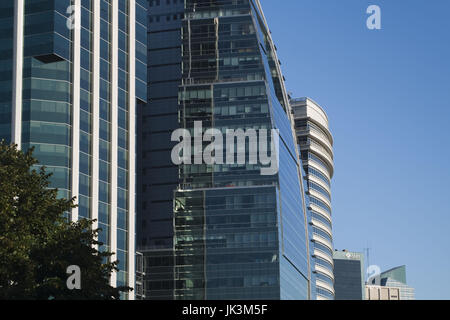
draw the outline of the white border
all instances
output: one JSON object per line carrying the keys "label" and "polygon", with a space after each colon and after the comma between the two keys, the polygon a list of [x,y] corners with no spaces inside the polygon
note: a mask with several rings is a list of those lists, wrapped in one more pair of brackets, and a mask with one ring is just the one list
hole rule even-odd
{"label": "white border", "polygon": [[13,75],[12,106],[11,141],[19,146],[17,147],[21,150],[21,146],[22,138],[21,140],[22,126],[22,98],[23,76],[23,56],[24,34],[24,0],[16,0],[14,10],[14,32],[13,55]]}

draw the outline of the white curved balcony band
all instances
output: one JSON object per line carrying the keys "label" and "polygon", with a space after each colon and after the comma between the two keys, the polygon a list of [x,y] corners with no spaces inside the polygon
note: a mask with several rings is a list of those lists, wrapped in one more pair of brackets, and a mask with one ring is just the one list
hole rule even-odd
{"label": "white curved balcony band", "polygon": [[332,216],[325,210],[319,206],[315,204],[310,202],[310,204],[309,204],[311,209],[323,215],[328,218],[328,220],[332,221]]}
{"label": "white curved balcony band", "polygon": [[[327,191],[331,196],[331,189],[324,181],[313,175],[311,175],[308,177],[309,181],[313,182],[319,185]],[[318,170],[315,168],[314,168],[314,169]]]}
{"label": "white curved balcony band", "polygon": [[314,255],[323,259],[327,261],[332,265],[334,265],[334,262],[332,257],[326,253],[320,250],[316,249],[314,251]]}
{"label": "white curved balcony band", "polygon": [[323,300],[327,301],[334,300],[334,299],[329,297],[329,296],[323,294],[321,291],[327,291],[330,295],[334,296],[334,294],[329,290],[325,288],[320,286],[321,285],[317,285],[317,280],[316,282],[317,294],[317,300]]}
{"label": "white curved balcony band", "polygon": [[333,165],[334,155],[322,145],[314,139],[309,139],[308,142],[310,146],[319,150],[320,150],[319,154],[321,155],[324,154],[328,158],[326,159],[330,159],[330,164]]}
{"label": "white curved balcony band", "polygon": [[[326,175],[332,177],[334,173],[333,159],[320,147],[320,148],[316,145],[312,145],[308,143],[309,144],[300,144],[301,149],[320,156],[330,169],[328,174]],[[321,170],[324,171],[323,167]]]}
{"label": "white curved balcony band", "polygon": [[333,142],[333,140],[332,135],[327,127],[325,127],[314,119],[310,118],[308,120],[308,129],[315,132],[319,135],[321,135],[331,146]]}
{"label": "white curved balcony band", "polygon": [[[332,168],[329,167],[329,165],[325,164],[325,160],[321,161],[324,163],[322,164],[317,162],[317,161],[313,159],[310,159],[303,161],[303,163],[305,166],[312,167],[319,170],[325,174],[328,178],[330,181],[332,178],[331,172],[332,173],[333,172]],[[313,155],[318,156],[316,157],[320,158],[320,155],[316,154]]]}
{"label": "white curved balcony band", "polygon": [[[314,212],[314,215],[312,215],[312,219],[313,219],[323,224],[325,223],[320,220],[321,219],[316,218],[315,214],[316,215],[323,215],[320,212],[312,210],[313,209],[310,209],[313,214]],[[325,218],[329,223],[330,224],[332,225],[332,221],[329,216],[325,216],[322,218]]]}
{"label": "white curved balcony band", "polygon": [[[317,299],[320,295],[322,298],[322,300],[333,300],[334,296],[334,289],[333,291],[329,290],[330,285],[323,285],[324,283],[324,281],[319,280],[321,279],[316,279],[317,297]],[[325,291],[329,293],[329,294],[333,296],[333,298],[331,298],[328,296],[323,294],[321,291]],[[319,298],[318,300],[320,300]]]}
{"label": "white curved balcony band", "polygon": [[319,235],[315,233],[313,233],[313,237],[312,237],[314,241],[316,241],[321,244],[327,246],[331,251],[333,250],[333,246],[331,242]]}
{"label": "white curved balcony band", "polygon": [[316,263],[315,268],[316,272],[319,272],[324,274],[328,276],[334,280],[334,275],[329,269],[324,267],[320,265],[317,265]]}
{"label": "white curved balcony band", "polygon": [[328,226],[320,221],[314,218],[314,215],[312,218],[312,224],[317,227],[324,230],[325,231],[331,235],[332,235],[332,229]]}
{"label": "white curved balcony band", "polygon": [[313,130],[320,132],[320,134],[324,135],[325,138],[330,141],[331,144],[333,144],[333,138],[328,126],[323,126],[325,125],[313,117],[308,117],[308,127]]}
{"label": "white curved balcony band", "polygon": [[317,132],[317,130],[314,130],[310,129],[308,130],[303,130],[297,131],[297,136],[299,137],[303,137],[308,136],[306,137],[311,137],[318,143],[327,150],[328,153],[334,157],[334,152],[333,154],[332,146],[328,139],[321,133]]}
{"label": "white curved balcony band", "polygon": [[[331,251],[331,253],[327,252],[324,252],[331,257],[333,256],[332,251],[333,253],[332,244],[329,239],[328,239],[319,232],[313,231],[313,240],[317,242],[316,243],[320,244],[323,246],[327,247],[328,251]],[[327,233],[325,230],[321,229],[318,230],[322,231],[320,232]],[[314,235],[315,235],[319,238],[314,239]],[[331,247],[330,249],[330,245],[331,243]],[[317,240],[318,239],[320,240]]]}
{"label": "white curved balcony band", "polygon": [[330,168],[334,168],[333,162],[334,164],[333,156],[321,145],[317,142],[311,139],[310,138],[306,144],[305,145],[307,150],[308,146],[314,153],[321,155],[327,161]]}
{"label": "white curved balcony band", "polygon": [[326,301],[331,300],[327,298],[326,297],[322,296],[321,296],[318,292],[317,296],[317,300]]}
{"label": "white curved balcony band", "polygon": [[331,201],[321,193],[313,189],[309,189],[309,194],[319,199],[326,204],[327,204],[331,212],[332,207],[331,206]]}
{"label": "white curved balcony band", "polygon": [[312,131],[316,132],[319,136],[320,135],[331,144],[332,143],[331,134],[328,129],[324,127],[319,123],[313,119],[311,118],[307,118],[307,122],[306,126],[300,127],[296,129],[297,133],[307,135]]}
{"label": "white curved balcony band", "polygon": [[[313,119],[319,123],[325,128],[329,128],[329,121],[328,117],[326,113],[320,105],[310,98],[301,98],[297,99],[292,99],[291,102],[292,105],[301,105],[305,108],[298,109],[294,109],[294,115],[295,119],[304,118],[309,118]],[[330,140],[333,141],[333,138],[330,132]]]}
{"label": "white curved balcony band", "polygon": [[332,286],[328,283],[319,279],[316,280],[316,285],[323,288],[328,290],[332,292],[334,295],[335,291],[333,286]]}
{"label": "white curved balcony band", "polygon": [[313,141],[320,144],[331,156],[334,160],[334,153],[331,145],[329,142],[329,140],[324,139],[324,137],[315,133],[314,131],[309,131],[311,132],[309,136],[311,137]]}
{"label": "white curved balcony band", "polygon": [[[307,178],[310,182],[310,177],[312,176],[317,179],[319,179],[329,187],[327,188],[331,188],[331,182],[330,175],[327,171],[326,175],[325,172],[323,168],[319,168],[321,169],[317,170],[316,166],[308,166],[308,171],[306,179]],[[318,172],[313,172],[316,171]]]}

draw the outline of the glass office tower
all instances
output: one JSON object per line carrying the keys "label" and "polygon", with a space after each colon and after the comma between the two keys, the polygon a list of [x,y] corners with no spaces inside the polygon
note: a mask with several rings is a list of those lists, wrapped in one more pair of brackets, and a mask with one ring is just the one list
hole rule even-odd
{"label": "glass office tower", "polygon": [[364,257],[362,253],[354,252],[350,252],[346,250],[341,251],[335,251],[333,256],[334,262],[334,271],[335,283],[334,281],[335,297],[336,300],[365,300],[364,264]]}
{"label": "glass office tower", "polygon": [[[179,126],[188,129],[194,137],[194,123],[201,121],[204,130],[214,127],[224,133],[228,129],[278,129],[280,138],[279,149],[279,172],[273,175],[261,175],[261,165],[246,164],[193,164],[181,165],[179,169],[179,185],[174,198],[175,299],[310,299],[311,295],[308,222],[301,172],[289,102],[274,45],[259,2],[255,0],[226,1],[216,0],[186,0],[185,5],[185,18],[182,24],[182,82],[179,88]],[[269,139],[276,139],[273,134]]]}
{"label": "glass office tower", "polygon": [[174,264],[173,243],[173,191],[177,189],[179,177],[178,167],[171,160],[171,152],[176,143],[171,141],[171,133],[179,127],[178,106],[178,92],[182,77],[181,68],[181,28],[184,15],[184,0],[159,1],[149,0],[148,23],[148,64],[149,70],[148,85],[149,99],[147,105],[141,109],[138,118],[138,154],[142,155],[138,158],[137,227],[137,246],[144,256],[146,269],[145,279],[146,299],[159,300],[173,299],[174,279],[173,268]]}
{"label": "glass office tower", "polygon": [[[0,105],[0,137],[16,144],[24,150],[35,146],[35,156],[52,174],[52,187],[58,188],[62,198],[77,197],[78,207],[69,214],[73,222],[82,217],[97,219],[95,226],[103,229],[99,237],[105,248],[116,254],[111,258],[120,260],[119,272],[112,274],[111,285],[127,285],[134,288],[135,244],[135,207],[136,109],[146,101],[146,42],[146,14],[147,2],[142,0],[5,0],[0,3],[0,45],[2,52],[0,59],[1,88]],[[133,292],[123,298],[134,298]]]}
{"label": "glass office tower", "polygon": [[305,173],[308,197],[312,220],[313,238],[314,271],[316,278],[317,298],[321,300],[330,300],[334,299],[333,251],[331,197],[331,182],[334,172],[333,147],[333,138],[330,131],[328,118],[324,110],[310,98],[291,99],[292,108],[294,115],[297,138],[301,154],[301,158]]}

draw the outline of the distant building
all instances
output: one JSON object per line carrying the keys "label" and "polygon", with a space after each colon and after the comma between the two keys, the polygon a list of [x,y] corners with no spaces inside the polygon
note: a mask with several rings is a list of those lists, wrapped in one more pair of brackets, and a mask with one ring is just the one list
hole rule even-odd
{"label": "distant building", "polygon": [[388,287],[393,287],[400,288],[400,300],[415,300],[415,289],[407,285],[406,276],[406,266],[400,266],[381,273],[380,280],[381,286]]}
{"label": "distant building", "polygon": [[387,287],[372,285],[366,285],[365,290],[365,300],[400,300],[400,288],[391,287]]}
{"label": "distant building", "polygon": [[345,250],[343,251],[335,251],[333,256],[334,262],[334,278],[335,300],[364,300],[365,293],[364,288],[364,261],[362,253],[352,252]]}
{"label": "distant building", "polygon": [[381,273],[379,279],[379,284],[374,285],[370,283],[366,285],[366,300],[415,300],[415,289],[407,285],[406,274],[406,266],[400,266]]}

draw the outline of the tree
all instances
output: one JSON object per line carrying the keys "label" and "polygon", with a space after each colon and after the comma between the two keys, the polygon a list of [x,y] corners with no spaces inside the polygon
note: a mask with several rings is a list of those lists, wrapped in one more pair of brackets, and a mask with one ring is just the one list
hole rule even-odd
{"label": "tree", "polygon": [[[50,174],[45,173],[45,167],[36,168],[38,161],[32,156],[33,148],[24,153],[18,149],[16,145],[8,145],[2,140],[0,146],[0,299],[101,299],[107,300],[120,299],[120,292],[128,292],[132,288],[124,287],[113,288],[109,283],[110,274],[116,270],[118,262],[110,262],[112,253],[104,251],[98,251],[96,246],[103,246],[96,240],[100,229],[92,230],[93,221],[84,219],[74,223],[67,219],[67,215],[73,207],[75,199],[58,199],[56,189],[50,189]],[[66,273],[68,266],[78,266],[81,271],[81,289],[69,290],[66,282],[70,275]]]}

